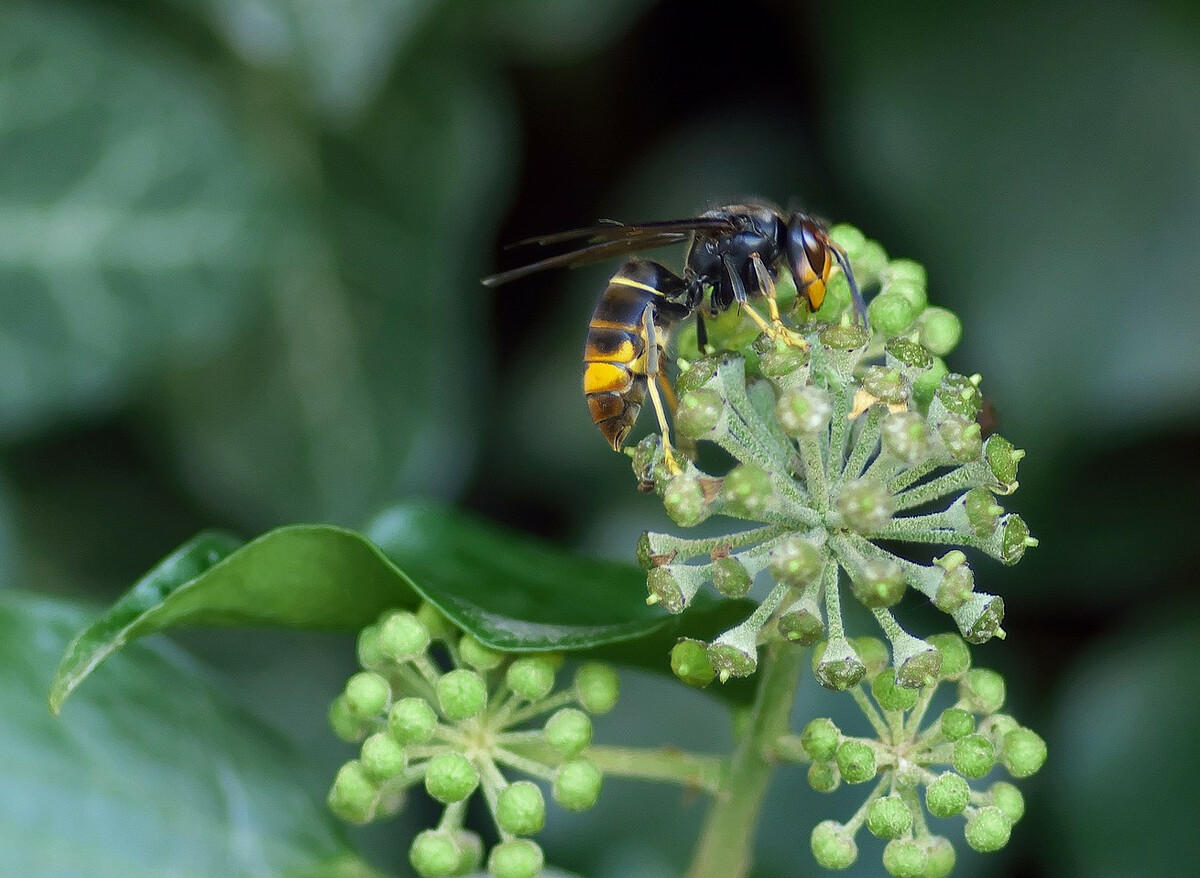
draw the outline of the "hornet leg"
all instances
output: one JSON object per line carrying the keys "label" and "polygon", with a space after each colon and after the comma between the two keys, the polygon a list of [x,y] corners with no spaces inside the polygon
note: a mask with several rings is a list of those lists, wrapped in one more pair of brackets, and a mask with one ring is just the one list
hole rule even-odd
{"label": "hornet leg", "polygon": [[[669,425],[663,402],[659,394],[658,380],[664,380],[659,366],[657,332],[654,323],[652,308],[646,308],[642,315],[646,342],[646,371],[649,378],[647,388],[654,407],[661,431],[665,462],[669,472],[673,475],[679,475],[684,471],[675,459],[670,439]],[[675,396],[672,391],[671,398]]]}

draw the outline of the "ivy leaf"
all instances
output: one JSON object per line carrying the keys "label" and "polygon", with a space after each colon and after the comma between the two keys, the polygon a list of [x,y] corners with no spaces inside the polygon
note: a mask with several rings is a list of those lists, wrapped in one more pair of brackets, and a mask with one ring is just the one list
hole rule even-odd
{"label": "ivy leaf", "polygon": [[167,874],[181,878],[256,876],[378,878],[378,874],[352,852],[341,829],[320,800],[325,781],[303,755],[272,731],[237,709],[173,649],[138,645],[128,648],[101,672],[61,720],[49,715],[43,701],[49,669],[69,636],[88,615],[79,607],[10,590],[0,593],[0,784],[0,874],[72,878],[154,878]]}
{"label": "ivy leaf", "polygon": [[11,2],[0,5],[0,245],[0,437],[24,434],[71,412],[111,409],[169,360],[197,358],[230,335],[249,313],[259,264],[256,245],[262,180],[232,136],[227,109],[207,90],[203,73],[129,26],[112,26],[97,9],[74,11],[59,4]]}
{"label": "ivy leaf", "polygon": [[[636,567],[575,557],[529,538],[500,530],[443,507],[418,502],[395,508],[380,518],[370,531],[382,548],[360,533],[328,525],[295,525],[279,528],[244,544],[231,536],[209,532],[197,536],[166,558],[71,643],[59,666],[50,692],[50,707],[57,712],[71,692],[113,653],[139,637],[181,626],[212,625],[356,630],[375,620],[386,608],[413,607],[423,598],[487,646],[506,651],[582,651],[668,673],[667,653],[680,636],[709,637],[748,615],[753,605],[745,601],[701,600],[688,613],[673,617],[645,604],[644,575]],[[726,687],[728,697],[744,698],[744,690]]]}

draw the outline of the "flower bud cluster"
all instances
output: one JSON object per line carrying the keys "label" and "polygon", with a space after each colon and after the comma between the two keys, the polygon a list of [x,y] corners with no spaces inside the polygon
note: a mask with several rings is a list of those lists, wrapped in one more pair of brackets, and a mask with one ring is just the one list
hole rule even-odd
{"label": "flower bud cluster", "polygon": [[[675,614],[684,611],[707,583],[726,597],[744,597],[761,573],[775,584],[749,619],[704,645],[714,675],[722,679],[754,673],[760,643],[775,637],[802,644],[828,640],[816,677],[835,690],[851,687],[863,676],[863,665],[843,629],[841,600],[846,594],[870,610],[888,640],[898,685],[914,689],[937,678],[939,655],[932,645],[903,631],[891,611],[911,589],[952,617],[963,637],[976,644],[1003,635],[1004,600],[975,589],[974,572],[961,548],[973,549],[1011,566],[1036,542],[1020,516],[1006,513],[996,499],[1015,490],[1020,451],[1001,435],[985,436],[978,419],[984,406],[979,377],[950,373],[941,358],[956,345],[962,328],[953,313],[928,305],[924,269],[909,260],[889,260],[880,246],[849,226],[833,229],[863,285],[880,287],[867,312],[869,330],[855,322],[845,278],[835,274],[823,309],[788,335],[760,335],[751,346],[681,364],[677,429],[683,442],[713,441],[731,455],[736,464],[721,476],[706,474],[691,461],[675,476],[664,465],[660,437],[652,434],[633,451],[633,467],[641,485],[653,484],[673,522],[688,528],[719,514],[757,525],[707,540],[644,533],[637,554],[647,572],[648,600]],[[918,563],[891,548],[904,543],[937,545],[942,552],[931,564]],[[690,681],[700,681],[693,643],[686,646]]]}
{"label": "flower bud cluster", "polygon": [[[448,623],[432,606],[424,605],[418,613],[391,610],[359,634],[358,657],[363,670],[353,675],[330,707],[330,722],[338,737],[361,745],[359,756],[341,767],[328,795],[330,808],[348,822],[365,823],[397,813],[411,788],[422,784],[427,794],[445,807],[439,824],[415,836],[408,853],[414,870],[424,878],[444,878],[476,872],[485,861],[484,842],[464,825],[470,797],[480,790],[500,840],[486,855],[487,871],[496,878],[532,878],[542,871],[543,853],[532,837],[543,828],[546,812],[543,784],[559,806],[572,811],[588,810],[596,803],[603,779],[601,769],[588,757],[593,715],[610,711],[618,698],[617,674],[607,665],[587,662],[578,668],[569,687],[559,689],[560,654],[507,655],[490,649]],[[509,781],[506,770],[533,778]]]}
{"label": "flower bud cluster", "polygon": [[[963,820],[962,835],[970,849],[992,853],[1007,844],[1011,828],[1024,815],[1024,797],[1009,780],[984,781],[1000,767],[1014,780],[1036,774],[1047,757],[1045,741],[1003,711],[1006,693],[1004,679],[995,671],[972,668],[968,645],[954,633],[929,638],[942,657],[936,678],[920,689],[899,686],[895,669],[887,666],[885,644],[873,638],[856,638],[853,645],[866,664],[865,674],[850,690],[873,730],[872,737],[848,736],[828,718],[813,719],[799,735],[787,735],[777,747],[781,757],[808,764],[809,785],[821,792],[831,792],[844,784],[873,784],[860,807],[848,821],[821,821],[811,832],[811,847],[816,861],[826,869],[848,869],[858,858],[857,837],[862,828],[886,842],[882,857],[886,872],[898,878],[941,878],[951,871],[957,854],[949,838],[932,833],[929,818]],[[955,686],[957,699],[930,719],[930,709],[940,686]]]}

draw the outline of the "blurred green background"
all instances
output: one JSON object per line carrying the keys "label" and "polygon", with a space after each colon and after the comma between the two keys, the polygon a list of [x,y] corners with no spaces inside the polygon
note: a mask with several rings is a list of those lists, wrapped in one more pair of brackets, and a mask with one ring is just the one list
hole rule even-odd
{"label": "blurred green background", "polygon": [[[579,390],[579,349],[594,299],[612,265],[544,275],[490,293],[477,278],[512,262],[501,243],[609,217],[631,220],[678,217],[751,193],[857,225],[891,252],[926,264],[932,300],[961,314],[967,331],[950,367],[982,374],[1006,435],[1028,451],[1014,507],[1043,541],[1016,569],[980,565],[981,586],[1009,600],[1008,641],[978,649],[977,662],[1007,671],[1013,712],[1049,739],[1052,761],[1026,788],[1031,812],[1000,855],[960,854],[959,874],[1006,876],[1192,875],[1200,853],[1200,757],[1192,741],[1200,724],[1200,541],[1200,7],[1193,3],[988,4],[675,0],[6,0],[0,7],[0,584],[107,603],[178,542],[209,525],[249,534],[292,520],[361,525],[396,497],[432,494],[586,552],[629,559],[637,533],[666,521],[591,426]],[[217,632],[179,636],[220,692],[290,738],[311,765],[315,795],[347,753],[324,729],[324,707],[353,665],[350,638]],[[552,860],[592,878],[678,875],[703,807],[677,791],[612,782],[595,812],[551,822],[544,840]],[[631,675],[622,707],[598,729],[602,740],[727,747],[724,711],[710,698]],[[773,789],[756,875],[817,875],[804,841],[813,822],[851,813],[853,798],[811,794],[799,770],[782,770]],[[400,824],[355,834],[377,864],[403,872],[404,835],[427,820],[418,802]],[[42,876],[70,871],[12,871],[30,837],[0,828],[0,872]],[[805,692],[797,714],[840,709],[823,694]],[[29,795],[0,760],[0,799]],[[879,874],[878,852],[868,847],[853,875]]]}

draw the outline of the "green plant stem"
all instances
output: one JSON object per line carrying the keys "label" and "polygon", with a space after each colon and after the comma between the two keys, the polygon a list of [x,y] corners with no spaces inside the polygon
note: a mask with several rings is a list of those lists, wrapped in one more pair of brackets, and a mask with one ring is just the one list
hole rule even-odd
{"label": "green plant stem", "polygon": [[689,753],[668,748],[647,749],[607,746],[591,746],[583,754],[591,760],[607,775],[670,782],[711,793],[717,793],[721,790],[726,773],[726,760],[721,756]]}
{"label": "green plant stem", "polygon": [[755,832],[773,766],[769,758],[777,741],[787,730],[805,655],[804,649],[778,640],[767,647],[758,671],[760,680],[748,727],[733,753],[725,786],[717,796],[705,820],[687,878],[743,878],[750,872]]}

